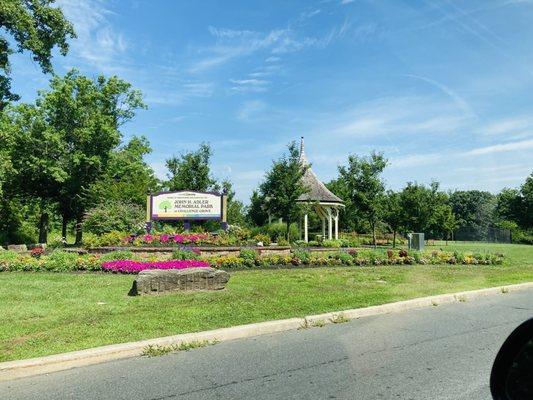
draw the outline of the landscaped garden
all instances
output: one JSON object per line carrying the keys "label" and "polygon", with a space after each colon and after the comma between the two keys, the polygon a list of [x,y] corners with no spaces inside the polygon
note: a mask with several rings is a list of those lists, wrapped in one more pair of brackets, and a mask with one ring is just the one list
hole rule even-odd
{"label": "landscaped garden", "polygon": [[[0,273],[1,288],[0,293],[0,362],[82,349],[102,345],[269,320],[361,307],[429,295],[531,281],[533,277],[533,247],[524,245],[506,245],[475,243],[451,243],[447,246],[442,242],[419,254],[421,260],[427,258],[427,266],[388,260],[415,258],[415,253],[407,251],[407,257],[400,257],[400,250],[394,250],[390,259],[385,248],[374,253],[364,248],[355,254],[332,251],[327,257],[320,253],[309,253],[310,260],[317,259],[327,260],[323,266],[308,269],[298,249],[291,256],[290,261],[281,270],[256,265],[256,255],[245,251],[239,259],[248,260],[234,270],[224,265],[232,274],[226,290],[211,292],[177,293],[161,296],[127,297],[134,276],[128,274],[104,272],[101,264],[113,261],[119,254],[113,253],[97,256],[57,252],[37,257],[21,256],[5,251],[0,254],[5,270],[6,260],[22,259],[30,263],[42,263],[49,267],[34,269],[42,272],[20,272],[19,267]],[[447,260],[460,254],[467,260],[498,258],[498,264],[450,264]],[[65,266],[74,260],[83,272],[46,272],[50,271],[72,271]],[[371,259],[374,254],[373,263],[358,265],[357,259]],[[178,260],[189,255],[180,249],[175,255]],[[302,262],[294,266],[294,256]],[[130,255],[125,251],[120,258]],[[345,264],[342,257],[351,262]],[[19,266],[26,263],[17,261]]]}

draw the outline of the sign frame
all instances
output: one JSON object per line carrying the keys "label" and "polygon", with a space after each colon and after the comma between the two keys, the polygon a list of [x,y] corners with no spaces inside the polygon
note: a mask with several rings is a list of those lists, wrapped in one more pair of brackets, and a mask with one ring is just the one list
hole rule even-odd
{"label": "sign frame", "polygon": [[[165,191],[148,194],[147,199],[146,228],[147,232],[151,232],[152,221],[184,221],[187,230],[191,221],[221,221],[221,226],[225,231],[227,228],[227,194],[224,192],[220,193],[215,191],[205,192],[193,190],[180,190],[176,191]],[[210,217],[170,217],[154,216],[153,209],[154,197],[161,195],[185,193],[183,192],[208,195],[212,195],[220,198],[220,216]]]}

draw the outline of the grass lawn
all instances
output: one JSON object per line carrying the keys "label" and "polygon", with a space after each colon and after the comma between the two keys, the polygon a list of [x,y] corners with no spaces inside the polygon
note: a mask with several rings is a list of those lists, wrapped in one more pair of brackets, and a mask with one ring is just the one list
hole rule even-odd
{"label": "grass lawn", "polygon": [[436,294],[524,282],[533,281],[533,246],[477,244],[438,243],[435,248],[501,252],[507,257],[504,265],[498,266],[395,266],[322,268],[233,272],[226,291],[214,292],[182,293],[149,297],[130,297],[126,296],[134,276],[89,273],[83,274],[49,273],[0,273],[0,361],[4,361],[34,357],[110,344],[249,323],[373,305]]}

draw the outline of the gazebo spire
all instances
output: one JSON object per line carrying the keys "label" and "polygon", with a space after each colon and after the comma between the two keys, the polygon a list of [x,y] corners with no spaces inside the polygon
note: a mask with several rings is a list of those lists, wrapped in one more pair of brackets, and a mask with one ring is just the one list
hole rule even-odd
{"label": "gazebo spire", "polygon": [[305,154],[304,143],[304,137],[302,136],[301,135],[300,152],[299,159],[300,163],[304,164],[308,164],[308,161]]}

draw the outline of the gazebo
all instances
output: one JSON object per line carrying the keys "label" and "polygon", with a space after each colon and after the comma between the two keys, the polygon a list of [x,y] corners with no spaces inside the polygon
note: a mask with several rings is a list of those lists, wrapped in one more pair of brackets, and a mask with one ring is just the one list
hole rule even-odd
{"label": "gazebo", "polygon": [[[308,203],[313,205],[315,210],[321,219],[322,223],[322,236],[326,239],[326,219],[328,227],[328,233],[327,237],[329,240],[333,239],[333,221],[334,223],[334,238],[338,240],[338,231],[339,209],[344,206],[343,201],[329,190],[319,179],[312,170],[305,154],[304,145],[304,138],[301,137],[300,155],[299,160],[302,165],[308,166],[307,170],[302,178],[304,185],[310,190],[299,197],[298,202]],[[304,241],[308,243],[308,213],[304,214]]]}

